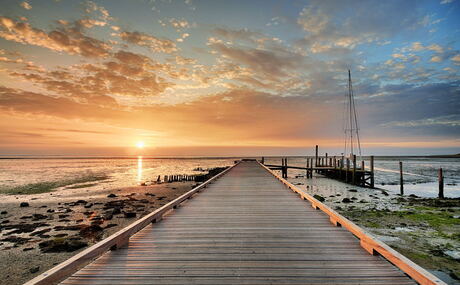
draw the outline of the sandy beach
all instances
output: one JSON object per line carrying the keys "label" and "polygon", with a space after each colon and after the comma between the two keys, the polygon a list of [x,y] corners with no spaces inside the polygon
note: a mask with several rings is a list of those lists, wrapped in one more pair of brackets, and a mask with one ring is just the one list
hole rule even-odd
{"label": "sandy beach", "polygon": [[87,247],[106,237],[190,190],[196,182],[176,182],[168,183],[112,189],[89,190],[84,188],[74,189],[64,189],[48,193],[25,195],[0,195],[0,261],[0,278],[3,284],[21,284],[60,263]]}

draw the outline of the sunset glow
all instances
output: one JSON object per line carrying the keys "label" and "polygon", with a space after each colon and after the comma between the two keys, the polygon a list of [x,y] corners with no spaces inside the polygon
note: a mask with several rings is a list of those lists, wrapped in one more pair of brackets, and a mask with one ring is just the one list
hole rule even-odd
{"label": "sunset glow", "polygon": [[136,143],[136,147],[140,149],[144,148],[145,144],[143,141],[140,141]]}
{"label": "sunset glow", "polygon": [[343,151],[343,103],[347,88],[347,69],[352,71],[363,146],[367,153],[400,154],[456,153],[460,148],[460,41],[460,1],[297,1],[162,1],[85,1],[44,1],[4,1],[0,15],[0,154],[127,154],[144,146],[142,142],[133,142],[132,138],[140,137],[156,146],[147,150],[153,155],[214,155],[219,152],[229,154],[307,154],[316,143],[336,152]]}

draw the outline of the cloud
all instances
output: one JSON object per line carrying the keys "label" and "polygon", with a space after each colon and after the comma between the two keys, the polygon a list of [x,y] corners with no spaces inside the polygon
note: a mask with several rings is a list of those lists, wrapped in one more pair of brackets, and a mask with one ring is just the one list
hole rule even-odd
{"label": "cloud", "polygon": [[435,62],[437,63],[442,61],[442,58],[439,56],[433,56],[432,58],[431,56],[430,62]]}
{"label": "cloud", "polygon": [[140,46],[146,47],[155,52],[170,53],[176,52],[178,50],[175,43],[173,41],[166,39],[161,39],[144,33],[133,31],[135,32],[129,32],[125,31],[120,33],[120,37],[126,42]]}
{"label": "cloud", "polygon": [[[307,50],[317,53],[327,52],[330,49],[338,48],[352,50],[357,46],[365,43],[380,42],[396,34],[401,34],[410,30],[409,24],[415,22],[420,16],[416,8],[418,1],[405,1],[396,5],[392,2],[383,1],[356,1],[336,2],[313,0],[306,5],[300,13],[296,23],[306,32],[304,39],[298,42],[300,46],[306,46]],[[388,15],[392,15],[392,20],[388,22]],[[374,13],[369,13],[369,11],[379,11]],[[344,11],[351,11],[348,14]]]}
{"label": "cloud", "polygon": [[391,126],[400,127],[410,127],[433,126],[443,126],[460,127],[460,115],[448,115],[446,116],[442,116],[417,120],[401,121],[394,121],[383,124],[381,126],[387,127]]}
{"label": "cloud", "polygon": [[0,17],[0,37],[10,41],[14,41],[20,43],[33,45],[42,47],[59,52],[65,52],[72,55],[77,54],[82,56],[99,58],[108,56],[111,49],[109,45],[104,42],[88,36],[84,35],[82,31],[77,27],[69,27],[65,26],[59,29],[53,30],[48,33],[40,29],[34,28],[27,22],[19,22],[7,17]]}
{"label": "cloud", "polygon": [[27,10],[31,10],[32,8],[32,7],[29,3],[24,1],[25,2],[21,2],[20,6]]}
{"label": "cloud", "polygon": [[453,2],[455,0],[441,0],[440,4],[448,4]]}

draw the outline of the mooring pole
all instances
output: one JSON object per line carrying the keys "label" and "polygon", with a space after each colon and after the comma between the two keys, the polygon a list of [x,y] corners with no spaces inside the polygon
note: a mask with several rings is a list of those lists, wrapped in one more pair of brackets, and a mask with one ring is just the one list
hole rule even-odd
{"label": "mooring pole", "polygon": [[439,170],[438,176],[439,180],[439,189],[438,198],[443,199],[444,199],[444,185],[443,172],[441,167]]}
{"label": "mooring pole", "polygon": [[373,188],[374,188],[374,156],[371,156],[370,159],[370,169],[371,173],[370,180],[370,187]]}
{"label": "mooring pole", "polygon": [[346,160],[346,182],[349,182],[349,178],[347,177],[349,177],[350,165],[350,161],[348,157]]}
{"label": "mooring pole", "polygon": [[403,172],[403,164],[400,160],[399,164],[400,176],[400,194],[401,196],[404,195],[404,189]]}
{"label": "mooring pole", "polygon": [[261,163],[264,164],[264,157],[261,158]]}
{"label": "mooring pole", "polygon": [[353,184],[356,185],[356,168],[357,170],[356,163],[356,155],[353,155],[353,166],[352,181]]}
{"label": "mooring pole", "polygon": [[[315,150],[315,167],[319,166],[318,165],[318,145],[316,145]],[[316,172],[318,172],[317,169]]]}

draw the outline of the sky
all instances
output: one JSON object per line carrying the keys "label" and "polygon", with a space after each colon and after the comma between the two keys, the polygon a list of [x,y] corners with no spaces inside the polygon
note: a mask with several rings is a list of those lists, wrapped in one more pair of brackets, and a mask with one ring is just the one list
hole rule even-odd
{"label": "sky", "polygon": [[[364,155],[415,155],[460,153],[460,0],[288,1],[267,0],[237,1],[213,0],[129,0],[84,1],[70,0],[1,0],[0,25],[0,155],[125,155],[142,153],[152,155],[202,155],[217,156],[240,155],[311,155],[316,144],[323,150],[339,154],[344,149],[344,104],[347,92],[348,68],[352,73],[354,93],[360,126],[361,145]],[[134,146],[143,141],[146,147],[140,151]]]}

